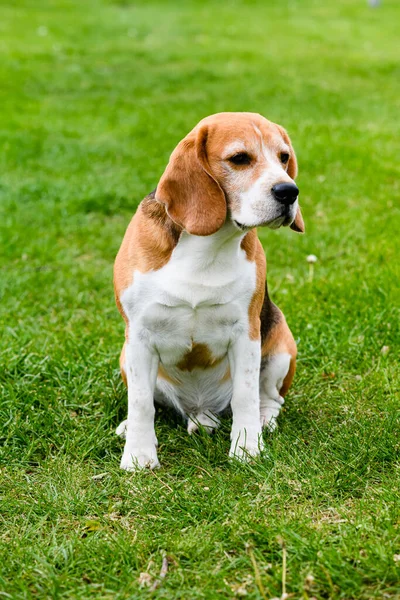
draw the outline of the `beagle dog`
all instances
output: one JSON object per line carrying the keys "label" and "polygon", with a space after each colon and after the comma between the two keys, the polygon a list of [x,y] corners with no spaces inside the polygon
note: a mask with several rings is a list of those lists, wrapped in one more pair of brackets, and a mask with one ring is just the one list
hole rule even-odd
{"label": "beagle dog", "polygon": [[297,172],[296,157],[287,133],[283,128],[254,113],[219,113],[203,119],[175,148],[155,191],[143,200],[129,225],[115,261],[114,278],[116,302],[126,325],[125,341],[120,358],[121,371],[128,392],[128,417],[116,430],[126,440],[120,467],[127,470],[159,466],[154,422],[155,402],[175,407],[187,420],[189,434],[201,426],[211,431],[218,426],[218,414],[231,405],[232,417],[230,456],[243,460],[259,454],[263,447],[262,428],[273,429],[295,372],[296,345],[282,312],[269,299],[266,283],[266,258],[255,228],[263,225],[273,230],[286,225],[299,232],[305,232],[298,200],[298,189],[294,182]]}

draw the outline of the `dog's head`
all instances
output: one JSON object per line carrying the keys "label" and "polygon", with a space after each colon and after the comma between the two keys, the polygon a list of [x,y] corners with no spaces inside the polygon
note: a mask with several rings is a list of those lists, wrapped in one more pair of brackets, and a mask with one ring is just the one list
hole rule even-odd
{"label": "dog's head", "polygon": [[274,229],[288,225],[297,232],[304,232],[304,224],[298,202],[299,191],[294,182],[297,172],[297,163],[295,154],[288,135],[283,128],[254,113],[220,113],[203,119],[178,145],[172,154],[168,165],[157,187],[156,199],[165,205],[169,216],[189,233],[196,235],[209,235],[216,232],[229,218],[239,230],[245,231],[256,226],[266,226]]}

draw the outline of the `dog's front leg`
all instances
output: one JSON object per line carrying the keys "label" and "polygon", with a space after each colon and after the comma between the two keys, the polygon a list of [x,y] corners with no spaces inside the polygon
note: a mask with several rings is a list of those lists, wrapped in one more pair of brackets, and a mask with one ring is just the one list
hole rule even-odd
{"label": "dog's front leg", "polygon": [[121,469],[132,470],[145,467],[153,468],[159,466],[157,455],[157,439],[155,434],[154,421],[155,410],[154,405],[154,391],[156,382],[159,360],[158,353],[131,332],[126,349],[125,369],[126,373],[128,390],[128,417],[126,425],[126,441],[121,463]]}
{"label": "dog's front leg", "polygon": [[246,334],[242,334],[232,344],[229,354],[229,358],[233,381],[233,392],[231,404],[233,419],[231,434],[231,444],[230,455],[243,460],[249,457],[258,455],[262,447],[262,439],[261,435],[259,385],[261,353],[260,341],[251,341]]}

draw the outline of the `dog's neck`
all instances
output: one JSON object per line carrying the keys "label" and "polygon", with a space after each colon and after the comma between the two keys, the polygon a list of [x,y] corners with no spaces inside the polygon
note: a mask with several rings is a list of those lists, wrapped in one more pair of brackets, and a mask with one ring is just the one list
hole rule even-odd
{"label": "dog's neck", "polygon": [[226,264],[236,260],[240,252],[242,240],[246,236],[246,232],[241,231],[236,228],[233,223],[229,220],[214,234],[207,236],[199,236],[191,235],[183,231],[174,252],[175,257],[186,256],[191,258],[196,266],[205,269],[214,264]]}

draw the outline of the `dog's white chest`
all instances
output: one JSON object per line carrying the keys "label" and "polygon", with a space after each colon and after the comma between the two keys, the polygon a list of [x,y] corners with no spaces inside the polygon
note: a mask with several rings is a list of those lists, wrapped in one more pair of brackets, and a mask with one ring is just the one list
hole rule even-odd
{"label": "dog's white chest", "polygon": [[245,253],[238,245],[237,238],[225,241],[223,230],[221,233],[205,238],[183,234],[168,263],[159,270],[145,273],[135,272],[133,284],[123,293],[121,300],[131,328],[140,332],[140,336],[155,347],[163,365],[171,367],[177,366],[185,355],[192,350],[194,344],[206,345],[211,356],[218,359],[227,354],[229,344],[236,329],[248,326],[248,307],[255,288],[256,276],[254,263],[247,260]]}

